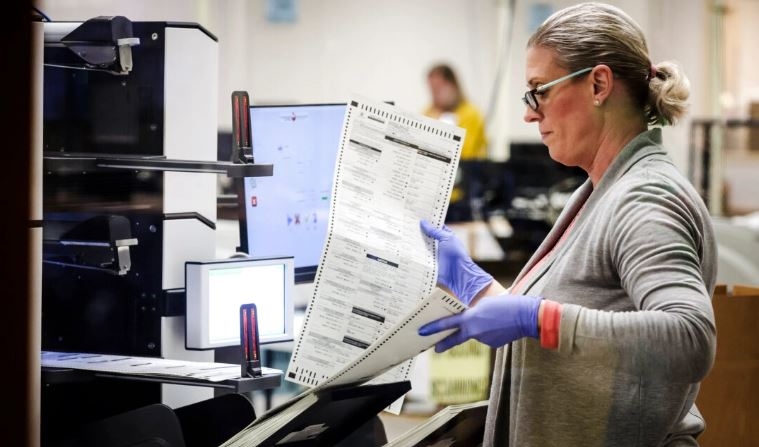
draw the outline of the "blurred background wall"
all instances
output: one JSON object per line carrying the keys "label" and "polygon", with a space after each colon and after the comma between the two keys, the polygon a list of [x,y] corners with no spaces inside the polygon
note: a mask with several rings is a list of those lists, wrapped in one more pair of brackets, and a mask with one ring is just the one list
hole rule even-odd
{"label": "blurred background wall", "polygon": [[[234,90],[248,90],[254,103],[298,103],[343,101],[352,93],[395,102],[402,107],[421,112],[430,100],[425,81],[428,68],[436,62],[448,62],[457,70],[466,95],[488,116],[489,153],[492,159],[507,159],[510,141],[539,141],[537,129],[522,122],[524,107],[519,99],[525,89],[523,61],[526,41],[537,25],[550,13],[578,1],[560,0],[139,0],[39,0],[36,5],[54,20],[82,20],[98,15],[123,15],[133,20],[162,20],[199,22],[219,38],[219,126],[222,131],[231,128],[229,93]],[[653,61],[675,60],[683,66],[692,83],[691,114],[680,126],[665,129],[665,137],[676,164],[685,171],[688,157],[690,118],[750,116],[751,104],[759,103],[759,65],[754,62],[752,42],[759,40],[759,0],[608,0],[638,20],[647,37]],[[754,163],[755,156],[739,151],[754,144],[750,130],[746,129],[724,136],[727,144],[738,148],[735,155],[716,168],[716,175],[732,179]]]}

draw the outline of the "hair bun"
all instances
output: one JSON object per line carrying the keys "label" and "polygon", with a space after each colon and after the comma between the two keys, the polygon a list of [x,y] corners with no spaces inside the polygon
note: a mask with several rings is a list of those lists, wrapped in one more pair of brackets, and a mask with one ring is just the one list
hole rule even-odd
{"label": "hair bun", "polygon": [[649,81],[649,94],[646,109],[646,113],[649,124],[668,125],[675,124],[687,111],[687,101],[690,91],[690,82],[676,63],[670,62],[662,62],[653,66],[656,75]]}

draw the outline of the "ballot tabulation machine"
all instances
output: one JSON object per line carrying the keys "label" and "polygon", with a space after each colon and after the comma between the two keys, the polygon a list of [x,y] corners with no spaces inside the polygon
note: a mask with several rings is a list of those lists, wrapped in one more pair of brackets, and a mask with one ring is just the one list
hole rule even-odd
{"label": "ballot tabulation machine", "polygon": [[[251,177],[272,175],[272,165],[255,164],[245,158],[234,161],[217,161],[218,44],[216,37],[197,23],[134,22],[118,17],[96,17],[84,22],[47,22],[44,26],[42,347],[43,351],[85,352],[214,362],[214,352],[185,349],[185,262],[215,259],[216,176]],[[137,381],[83,377],[68,371],[42,371],[42,441],[59,438],[85,424],[137,408],[161,402],[175,408],[213,397],[213,388],[168,384],[163,380]]]}

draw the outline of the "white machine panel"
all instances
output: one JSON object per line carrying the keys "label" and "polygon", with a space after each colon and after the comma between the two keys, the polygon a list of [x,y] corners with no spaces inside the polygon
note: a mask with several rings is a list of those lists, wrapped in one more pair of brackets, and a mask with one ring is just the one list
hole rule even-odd
{"label": "white machine panel", "polygon": [[[167,27],[165,32],[164,125],[164,154],[167,158],[193,160],[216,160],[218,60],[218,44],[200,29]],[[184,263],[189,260],[212,259],[215,252],[215,231],[197,218],[164,221],[163,254],[163,289],[184,287]],[[216,174],[166,172],[164,176],[164,214],[197,212],[215,224],[216,218]],[[213,351],[187,351],[185,347],[185,317],[163,317],[162,322],[162,357],[198,361],[213,361]],[[211,389],[171,385],[162,385],[162,402],[173,408],[210,398],[214,395]]]}

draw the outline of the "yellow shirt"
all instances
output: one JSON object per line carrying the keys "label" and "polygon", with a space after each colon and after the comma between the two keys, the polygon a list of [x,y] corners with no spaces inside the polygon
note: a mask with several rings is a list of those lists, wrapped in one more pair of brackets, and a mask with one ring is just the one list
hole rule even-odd
{"label": "yellow shirt", "polygon": [[[466,136],[462,147],[461,160],[470,160],[483,159],[487,158],[487,140],[485,134],[485,129],[484,120],[477,108],[464,99],[453,112],[456,117],[456,124],[460,127],[466,129]],[[441,115],[441,112],[433,107],[429,107],[425,113],[427,116],[438,119]]]}

